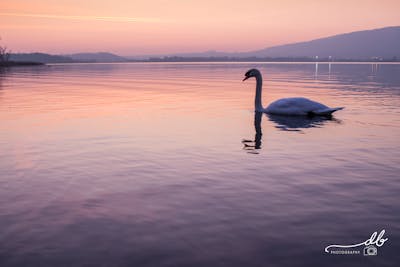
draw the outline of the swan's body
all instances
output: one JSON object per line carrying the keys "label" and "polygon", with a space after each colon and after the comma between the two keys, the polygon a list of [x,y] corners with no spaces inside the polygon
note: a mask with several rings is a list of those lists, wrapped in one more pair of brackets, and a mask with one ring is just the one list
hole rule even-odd
{"label": "swan's body", "polygon": [[306,98],[298,97],[291,98],[284,98],[277,100],[270,104],[267,108],[263,109],[263,112],[270,114],[285,115],[329,115],[338,110],[342,109],[344,108],[330,108],[320,103],[311,100]]}
{"label": "swan's body", "polygon": [[256,79],[255,111],[262,112],[270,114],[283,115],[314,115],[329,116],[335,111],[343,109],[343,107],[334,108],[330,108],[327,106],[309,99],[300,97],[288,98],[283,98],[275,101],[270,104],[267,108],[263,108],[261,99],[262,91],[262,77],[260,72],[256,69],[251,69],[246,73],[243,81],[251,77],[255,77]]}

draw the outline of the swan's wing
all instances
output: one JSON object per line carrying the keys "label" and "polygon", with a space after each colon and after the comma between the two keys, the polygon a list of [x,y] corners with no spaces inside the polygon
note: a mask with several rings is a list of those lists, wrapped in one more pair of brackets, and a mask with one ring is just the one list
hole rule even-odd
{"label": "swan's wing", "polygon": [[311,111],[316,115],[328,116],[332,114],[333,112],[344,109],[344,107],[338,107],[334,108],[328,108],[319,110]]}

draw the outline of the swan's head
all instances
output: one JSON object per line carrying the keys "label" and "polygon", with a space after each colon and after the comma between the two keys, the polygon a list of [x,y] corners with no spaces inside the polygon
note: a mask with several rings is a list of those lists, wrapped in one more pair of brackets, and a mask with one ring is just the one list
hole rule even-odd
{"label": "swan's head", "polygon": [[260,72],[258,69],[252,69],[248,70],[245,74],[245,78],[242,80],[244,81],[252,77],[254,77],[262,74]]}

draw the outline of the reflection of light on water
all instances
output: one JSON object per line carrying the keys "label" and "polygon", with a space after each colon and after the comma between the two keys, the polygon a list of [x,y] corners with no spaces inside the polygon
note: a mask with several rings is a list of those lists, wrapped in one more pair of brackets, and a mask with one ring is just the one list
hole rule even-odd
{"label": "reflection of light on water", "polygon": [[372,63],[371,65],[371,69],[373,74],[376,74],[378,71],[379,64],[377,63]]}
{"label": "reflection of light on water", "polygon": [[318,77],[318,62],[316,62],[315,67],[315,79],[319,78]]}
{"label": "reflection of light on water", "polygon": [[331,62],[329,62],[328,67],[328,78],[330,81],[331,77],[331,64],[332,66]]}

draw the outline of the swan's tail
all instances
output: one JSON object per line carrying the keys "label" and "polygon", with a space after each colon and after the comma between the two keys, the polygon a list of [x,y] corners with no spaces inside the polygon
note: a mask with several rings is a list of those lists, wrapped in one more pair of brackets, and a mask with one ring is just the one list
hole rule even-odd
{"label": "swan's tail", "polygon": [[330,116],[333,112],[344,109],[344,107],[338,107],[334,108],[328,108],[314,111],[312,112],[316,115],[325,116]]}

